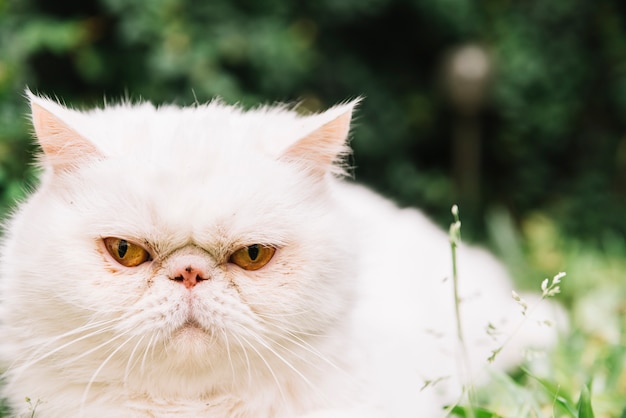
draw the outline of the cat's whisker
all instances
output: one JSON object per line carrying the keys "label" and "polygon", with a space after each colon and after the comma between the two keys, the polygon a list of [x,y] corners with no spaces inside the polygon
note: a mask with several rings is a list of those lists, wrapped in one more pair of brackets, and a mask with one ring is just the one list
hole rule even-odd
{"label": "cat's whisker", "polygon": [[[64,333],[47,339],[48,340],[33,353],[35,355],[43,351],[47,347],[64,338],[72,336],[85,331],[91,330],[97,327],[101,327],[105,325],[109,325],[116,322],[118,322],[121,320],[118,318],[97,322],[89,322],[79,327],[73,329]],[[110,329],[111,327],[106,328]]]}
{"label": "cat's whisker", "polygon": [[221,330],[221,334],[223,335],[223,340],[225,344],[226,348],[226,352],[227,354],[230,367],[232,376],[232,385],[234,386],[236,382],[236,378],[237,374],[236,374],[234,366],[232,357],[231,356],[231,350],[229,341],[227,333],[223,330]]}
{"label": "cat's whisker", "polygon": [[155,350],[157,346],[157,343],[161,343],[163,346],[163,351],[167,354],[168,351],[166,342],[163,338],[162,332],[157,330],[156,334],[156,338],[154,343],[152,346],[150,356],[151,354],[151,359],[155,359]]}
{"label": "cat's whisker", "polygon": [[[82,396],[80,404],[81,406],[81,414],[82,416],[82,411],[87,399],[90,390],[92,385],[101,371],[105,366],[113,357],[117,353],[129,342],[137,336],[132,335],[118,346],[102,361],[100,365],[93,374],[86,386]],[[110,342],[118,338],[110,339]],[[125,335],[126,334],[120,334],[118,337]]]}
{"label": "cat's whisker", "polygon": [[38,357],[36,356],[43,352],[44,348],[48,347],[57,341],[65,337],[81,333],[91,328],[87,327],[81,327],[57,337],[43,345],[42,348],[33,353],[26,362],[14,369],[20,371],[15,375],[18,376],[25,370],[29,368],[33,365],[44,360],[49,357],[79,342],[89,338],[109,331],[115,327],[112,326],[108,326],[106,327],[97,329],[96,331],[82,335],[55,348]]}
{"label": "cat's whisker", "polygon": [[[303,380],[307,386],[308,386],[314,391],[318,393],[321,397],[325,399],[326,397],[308,378],[289,361],[283,356],[273,347],[265,341],[262,337],[248,329],[247,331],[249,336],[253,338],[262,346],[269,352],[277,358]],[[278,346],[293,354],[295,354],[290,350],[286,349],[283,345],[278,344]],[[275,343],[277,341],[271,341]]]}
{"label": "cat's whisker", "polygon": [[[282,319],[287,318],[289,319],[294,317],[305,316],[310,314],[315,311],[312,309],[306,309],[289,312],[283,312],[279,313],[267,312],[262,313],[256,312],[257,316],[267,319]],[[261,304],[257,304],[256,307],[266,307],[269,309],[276,308],[269,304],[267,305]]]}
{"label": "cat's whisker", "polygon": [[[312,345],[290,331],[286,335],[282,334],[278,336],[282,338],[315,356],[320,360],[328,365],[338,372],[356,389],[362,385],[361,381],[347,370],[345,368],[341,367],[324,355]],[[302,357],[291,350],[287,350],[300,358],[308,364],[313,366],[317,369],[323,371],[320,364]]]}
{"label": "cat's whisker", "polygon": [[[266,313],[255,313],[256,316],[261,319],[261,322],[267,327],[279,328],[282,331],[294,332],[295,333],[306,336],[325,338],[329,338],[328,334],[323,332],[317,333],[309,332],[301,330],[289,328],[287,326],[290,322],[286,324],[281,322],[277,323],[274,319],[282,319],[283,316],[278,314],[270,315]],[[284,315],[284,317],[288,317],[290,315]]]}
{"label": "cat's whisker", "polygon": [[144,352],[142,358],[140,369],[142,374],[146,373],[145,372],[145,366],[147,359],[147,357],[149,352],[153,346],[156,336],[157,338],[157,333],[153,333],[150,338],[144,350]]}
{"label": "cat's whisker", "polygon": [[78,360],[88,356],[93,353],[107,346],[130,333],[130,331],[126,331],[126,332],[116,335],[102,343],[94,347],[89,350],[83,352],[79,355],[74,357],[69,358],[65,363],[67,364],[71,364]]}
{"label": "cat's whisker", "polygon": [[332,361],[318,350],[314,348],[314,346],[306,341],[295,333],[287,330],[285,334],[280,334],[276,333],[275,335],[285,339],[291,343],[297,346],[318,358],[320,360],[332,367],[336,370],[341,371],[347,373],[347,372]]}
{"label": "cat's whisker", "polygon": [[284,324],[266,324],[268,328],[276,329],[281,333],[289,333],[293,335],[299,335],[303,337],[309,337],[317,339],[328,339],[333,337],[326,331],[314,332],[291,328],[283,325]]}
{"label": "cat's whisker", "polygon": [[[162,346],[162,350],[163,350],[165,357],[170,357],[170,351],[169,344],[167,344],[167,340],[162,338],[159,339]],[[156,347],[153,347],[152,354],[151,354],[154,359],[154,348]]]}
{"label": "cat's whisker", "polygon": [[[279,342],[279,339],[281,339],[296,345],[292,340],[287,337],[280,335],[276,334],[277,338],[268,338],[267,336],[264,338],[267,338],[269,343],[273,345],[278,347],[287,353],[288,353],[305,363],[319,369],[321,367],[316,363],[312,362],[312,361],[301,354],[287,347]],[[322,360],[325,360],[324,356],[320,353],[311,351],[311,353]]]}
{"label": "cat's whisker", "polygon": [[[240,335],[240,336],[247,345],[250,348],[254,351],[265,365],[274,380],[276,384],[276,388],[278,391],[283,402],[283,404],[287,404],[287,398],[283,390],[279,380],[276,374],[269,363],[266,359],[256,347],[247,340],[244,336]],[[257,339],[252,333],[249,333],[250,336]]]}
{"label": "cat's whisker", "polygon": [[248,385],[251,385],[252,381],[251,366],[250,359],[247,352],[246,345],[238,338],[236,334],[233,334],[233,336],[237,341],[239,345],[242,349],[245,360],[247,373],[248,377]]}
{"label": "cat's whisker", "polygon": [[124,374],[124,383],[128,380],[130,373],[133,367],[136,365],[137,359],[135,359],[135,355],[141,343],[144,339],[146,336],[145,334],[140,337],[135,345],[132,350],[128,358],[127,363]]}
{"label": "cat's whisker", "polygon": [[125,336],[128,332],[120,334],[110,338],[104,342],[96,346],[89,350],[85,351],[81,353],[77,356],[68,359],[67,364],[70,364],[80,359],[88,356],[92,353],[94,353],[101,349]]}

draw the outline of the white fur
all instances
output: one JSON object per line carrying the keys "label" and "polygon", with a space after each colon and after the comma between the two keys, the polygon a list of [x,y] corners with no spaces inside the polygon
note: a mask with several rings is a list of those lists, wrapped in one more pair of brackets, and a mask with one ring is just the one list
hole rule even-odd
{"label": "white fur", "polygon": [[[352,109],[350,105],[336,107],[325,113],[304,117],[278,107],[245,111],[218,103],[186,108],[126,104],[88,112],[73,111],[34,96],[31,100],[94,145],[99,155],[73,161],[74,169],[55,170],[54,154],[43,156],[44,174],[39,189],[20,207],[7,227],[1,266],[1,358],[6,369],[4,393],[18,415],[26,409],[25,396],[38,403],[36,416],[47,417],[368,417],[443,416],[442,404],[455,401],[460,391],[448,237],[416,210],[402,210],[364,188],[306,169],[308,157],[281,159],[282,154],[302,138]],[[474,372],[479,372],[496,343],[483,332],[487,323],[516,322],[522,317],[510,296],[511,286],[503,269],[490,255],[480,249],[461,247],[459,265],[465,301],[461,305]],[[155,259],[132,269],[119,266],[106,254],[100,239],[113,236],[128,239],[151,250]],[[168,278],[168,266],[189,253],[202,258],[211,278],[189,289]],[[246,271],[226,261],[234,250],[257,242],[278,248],[269,264],[257,271]],[[532,342],[548,343],[552,332],[533,332],[523,337]],[[438,384],[422,390],[425,381],[448,377]],[[519,361],[502,352],[503,367]],[[506,347],[514,358],[520,350]]]}

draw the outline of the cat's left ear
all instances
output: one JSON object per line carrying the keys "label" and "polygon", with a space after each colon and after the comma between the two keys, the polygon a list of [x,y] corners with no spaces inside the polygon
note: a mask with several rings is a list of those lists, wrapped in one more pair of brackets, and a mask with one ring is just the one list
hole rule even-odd
{"label": "cat's left ear", "polygon": [[44,153],[44,161],[52,166],[54,171],[69,171],[74,168],[82,161],[103,156],[101,152],[88,140],[81,135],[66,122],[72,112],[51,100],[39,97],[27,90],[26,94],[30,101],[32,121],[37,139]]}
{"label": "cat's left ear", "polygon": [[322,120],[322,125],[294,143],[282,154],[281,159],[302,163],[315,174],[324,175],[329,172],[338,175],[346,174],[342,163],[345,157],[350,151],[347,143],[353,111],[361,99],[357,99],[351,102],[334,107],[319,115],[313,116]]}

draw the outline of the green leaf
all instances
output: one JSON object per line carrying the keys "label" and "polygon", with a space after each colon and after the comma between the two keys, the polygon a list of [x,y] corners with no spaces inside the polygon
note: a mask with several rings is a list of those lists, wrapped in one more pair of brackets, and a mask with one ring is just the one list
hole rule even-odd
{"label": "green leaf", "polygon": [[522,370],[526,375],[535,380],[542,386],[553,400],[557,404],[563,408],[570,416],[575,417],[578,415],[575,409],[573,404],[573,400],[569,399],[560,393],[560,388],[555,384],[547,380],[537,376],[530,371],[526,368],[522,367]]}
{"label": "green leaf", "polygon": [[592,409],[591,402],[590,391],[588,385],[583,385],[580,396],[578,404],[578,418],[594,418],[594,414]]}
{"label": "green leaf", "polygon": [[450,411],[450,415],[459,417],[464,418],[503,418],[496,413],[483,408],[477,407],[465,407],[456,405]]}

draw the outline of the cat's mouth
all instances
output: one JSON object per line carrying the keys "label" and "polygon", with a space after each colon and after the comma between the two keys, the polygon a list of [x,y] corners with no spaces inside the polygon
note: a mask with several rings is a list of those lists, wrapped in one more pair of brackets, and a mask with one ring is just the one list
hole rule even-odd
{"label": "cat's mouth", "polygon": [[193,318],[189,318],[189,319],[179,326],[174,333],[174,337],[177,338],[183,337],[184,338],[204,338],[210,336],[210,331],[208,330]]}
{"label": "cat's mouth", "polygon": [[173,351],[169,352],[178,357],[187,361],[192,357],[201,356],[205,356],[210,349],[215,345],[216,341],[212,333],[203,327],[196,321],[190,318],[181,325],[173,334],[168,345]]}
{"label": "cat's mouth", "polygon": [[204,331],[204,328],[193,318],[189,318],[181,325],[180,329],[182,330],[187,329],[196,329],[200,331]]}

